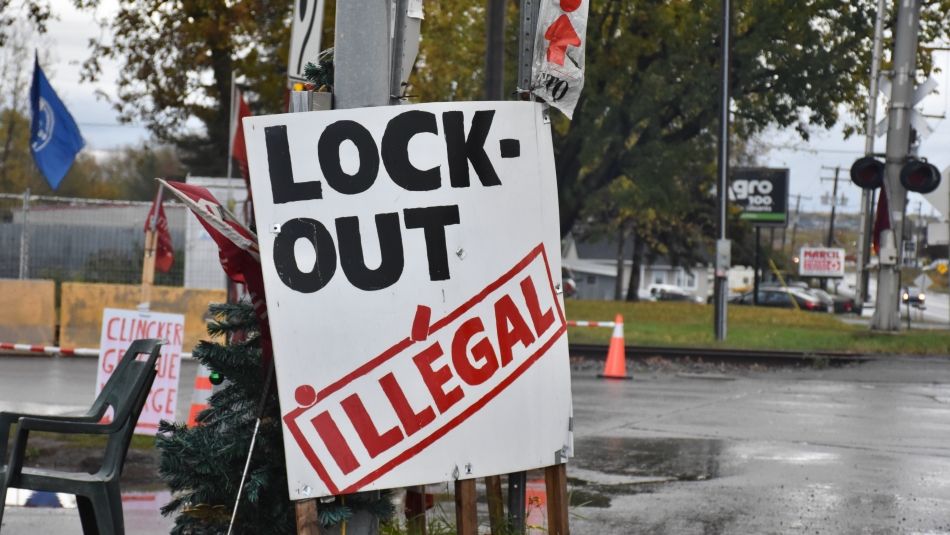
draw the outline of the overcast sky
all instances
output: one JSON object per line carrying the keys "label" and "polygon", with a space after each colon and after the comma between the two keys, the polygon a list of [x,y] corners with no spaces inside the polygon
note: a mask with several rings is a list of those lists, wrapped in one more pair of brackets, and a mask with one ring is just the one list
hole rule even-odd
{"label": "overcast sky", "polygon": [[[59,19],[50,23],[48,35],[43,37],[50,53],[48,64],[44,65],[52,84],[76,119],[91,151],[107,151],[129,144],[139,144],[148,139],[147,130],[139,125],[120,125],[109,104],[95,95],[97,89],[114,96],[116,64],[104,64],[104,78],[95,84],[79,83],[81,64],[88,56],[88,40],[100,32],[92,14],[75,10],[71,0],[52,0],[53,8]],[[828,207],[821,204],[822,193],[830,193],[832,186],[830,181],[821,182],[820,177],[833,177],[834,171],[822,167],[842,166],[839,193],[847,197],[848,204],[838,210],[844,212],[858,212],[861,191],[850,183],[847,171],[853,161],[864,153],[864,136],[854,136],[846,141],[839,128],[831,131],[815,130],[809,142],[805,142],[793,131],[770,130],[761,140],[771,149],[761,159],[765,166],[790,168],[790,195],[803,194],[802,209],[812,211],[827,211]],[[930,118],[929,122],[934,131],[921,145],[920,154],[927,157],[942,171],[950,165],[950,126],[946,119]],[[946,113],[950,88],[950,55],[940,52],[934,63],[943,71],[933,76],[939,84],[937,91],[922,102],[921,108],[925,114],[943,117]],[[116,0],[103,0],[99,13],[106,14],[115,11]],[[916,212],[921,196],[911,195],[908,211]],[[885,137],[876,137],[875,150],[884,151]],[[923,214],[931,213],[931,207],[924,201]],[[883,118],[883,99],[881,99],[878,116]],[[790,200],[790,208],[794,208],[794,200]]]}

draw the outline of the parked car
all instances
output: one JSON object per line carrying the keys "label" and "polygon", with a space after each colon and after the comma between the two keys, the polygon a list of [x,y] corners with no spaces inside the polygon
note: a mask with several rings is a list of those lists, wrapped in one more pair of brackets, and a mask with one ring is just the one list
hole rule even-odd
{"label": "parked car", "polygon": [[834,313],[839,314],[854,313],[861,314],[861,308],[857,303],[853,297],[837,294],[839,295],[832,295],[834,302]]}
{"label": "parked car", "polygon": [[805,288],[804,291],[815,296],[819,298],[826,308],[827,312],[832,313],[834,312],[834,299],[832,295],[821,289],[815,288]]}
{"label": "parked car", "polygon": [[[795,308],[795,302],[800,309],[817,312],[827,312],[827,305],[819,298],[801,288],[791,287],[761,287],[758,292],[758,306],[786,308]],[[754,305],[754,292],[746,292],[730,302],[741,305]]]}
{"label": "parked car", "polygon": [[[819,298],[827,308],[827,311],[839,314],[851,313],[860,311],[853,298],[848,296],[831,294],[824,290],[819,288],[811,288],[806,283],[799,281],[788,282],[788,286],[794,289],[801,289]],[[777,285],[769,284],[768,287],[778,287]]]}
{"label": "parked car", "polygon": [[674,285],[666,284],[654,284],[649,287],[650,299],[657,301],[674,301],[705,302],[705,300],[686,290]]}
{"label": "parked car", "polygon": [[577,292],[577,284],[573,273],[571,269],[566,267],[562,267],[562,280],[563,296],[566,298],[570,298],[575,296]]}
{"label": "parked car", "polygon": [[902,289],[901,296],[901,302],[904,306],[908,304],[913,307],[920,308],[924,308],[926,297],[925,293],[920,288],[914,287],[906,287]]}

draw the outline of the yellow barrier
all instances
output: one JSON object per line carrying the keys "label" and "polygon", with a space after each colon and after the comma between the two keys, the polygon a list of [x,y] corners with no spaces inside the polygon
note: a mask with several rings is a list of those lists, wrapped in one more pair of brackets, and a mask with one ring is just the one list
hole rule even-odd
{"label": "yellow barrier", "polygon": [[0,309],[0,342],[19,343],[35,345],[54,345],[56,317],[55,302],[55,282],[48,280],[0,280],[0,295],[4,300],[4,304]]}
{"label": "yellow barrier", "polygon": [[[134,285],[64,282],[61,289],[60,346],[65,347],[98,347],[100,337],[103,308],[136,309],[141,297],[140,285]],[[174,287],[154,286],[151,292],[151,310],[155,312],[181,313],[185,315],[185,338],[182,350],[189,353],[200,339],[210,339],[206,331],[208,304],[226,302],[225,290],[203,290]]]}

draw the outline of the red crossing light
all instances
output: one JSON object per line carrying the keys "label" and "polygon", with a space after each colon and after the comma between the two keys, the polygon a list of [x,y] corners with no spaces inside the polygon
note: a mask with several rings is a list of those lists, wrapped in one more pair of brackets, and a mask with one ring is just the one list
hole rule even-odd
{"label": "red crossing light", "polygon": [[923,194],[929,193],[933,191],[939,186],[941,178],[940,172],[934,165],[922,160],[910,159],[902,168],[900,174],[900,182],[907,190]]}
{"label": "red crossing light", "polygon": [[864,189],[875,189],[883,186],[884,172],[885,167],[883,163],[870,156],[866,156],[855,161],[850,170],[850,176],[853,183]]}

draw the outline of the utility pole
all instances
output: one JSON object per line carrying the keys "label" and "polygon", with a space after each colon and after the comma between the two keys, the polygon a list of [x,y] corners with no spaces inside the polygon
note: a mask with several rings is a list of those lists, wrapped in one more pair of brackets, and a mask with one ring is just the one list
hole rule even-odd
{"label": "utility pole", "polygon": [[837,194],[838,188],[838,182],[841,166],[831,167],[822,166],[822,169],[834,170],[835,173],[833,179],[820,178],[821,181],[829,180],[833,180],[833,192],[830,201],[831,207],[829,229],[826,244],[827,247],[832,247],[834,243],[834,228],[836,212],[836,207],[839,202]]}
{"label": "utility pole", "polygon": [[730,0],[722,0],[722,19],[720,40],[721,52],[721,80],[720,125],[718,145],[718,176],[717,195],[719,239],[717,241],[714,292],[715,309],[714,314],[714,333],[717,341],[725,341],[727,332],[727,311],[726,296],[728,288],[728,278],[727,271],[729,267],[731,245],[727,239],[726,216],[728,179],[729,171],[729,118],[730,96],[729,92],[731,39],[731,7]]}
{"label": "utility pole", "polygon": [[[865,156],[872,156],[874,152],[874,141],[877,116],[877,105],[879,81],[879,72],[882,54],[883,30],[883,19],[885,15],[885,0],[878,0],[875,22],[874,36],[870,74],[869,97],[866,127],[865,146]],[[858,243],[858,276],[857,293],[859,299],[858,303],[862,305],[869,300],[869,275],[868,266],[870,262],[874,212],[874,190],[868,190],[862,189],[861,206],[861,233]]]}
{"label": "utility pole", "polygon": [[796,198],[796,202],[795,215],[792,226],[792,234],[790,243],[791,255],[794,256],[796,249],[795,249],[797,237],[797,230],[800,217],[800,204],[802,199],[809,200],[812,199],[801,194],[791,195]]}
{"label": "utility pole", "polygon": [[486,34],[485,100],[503,100],[504,73],[504,46],[506,1],[502,0],[487,0]]}
{"label": "utility pole", "polygon": [[[877,286],[877,300],[870,327],[875,330],[895,331],[900,329],[899,314],[900,257],[905,225],[906,191],[899,179],[900,171],[908,156],[911,141],[910,116],[914,93],[914,78],[918,40],[921,0],[902,0],[898,5],[897,22],[895,26],[895,45],[893,57],[893,73],[891,94],[889,106],[884,185],[887,196],[892,230],[882,232],[881,249]],[[885,248],[896,247],[895,255],[885,254]]]}

